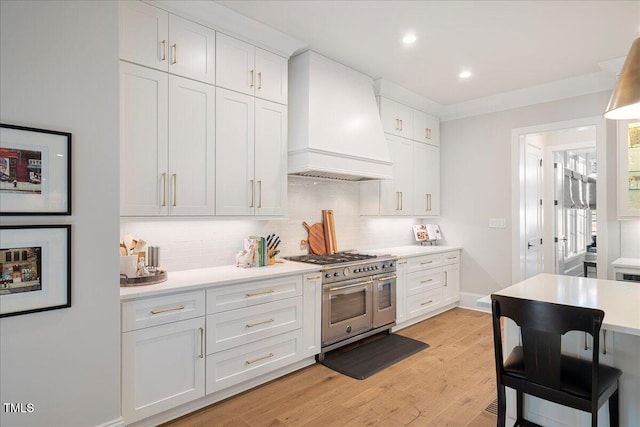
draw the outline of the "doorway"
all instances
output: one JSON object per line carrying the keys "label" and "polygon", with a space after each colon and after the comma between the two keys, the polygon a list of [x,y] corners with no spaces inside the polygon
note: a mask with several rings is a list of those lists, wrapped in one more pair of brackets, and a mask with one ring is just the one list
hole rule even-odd
{"label": "doorway", "polygon": [[[606,196],[606,186],[603,179],[599,180],[593,179],[592,188],[596,190],[592,209],[584,207],[585,196],[578,198],[587,187],[586,181],[596,166],[601,177],[605,177],[606,135],[606,122],[601,116],[577,120],[553,123],[512,130],[512,282],[518,282],[541,272],[563,274],[584,275],[585,258],[599,268],[587,265],[588,277],[607,278],[607,254],[606,239],[602,238],[597,241],[597,252],[587,252],[587,246],[591,245],[591,233],[606,229],[606,209],[602,209],[596,213],[595,206],[605,206]],[[575,194],[581,205],[574,204],[568,208],[561,202],[565,183],[571,184],[575,175],[567,176],[567,182],[560,178],[559,171],[570,165],[577,168],[575,178],[586,185],[577,184]],[[537,187],[533,184],[536,146],[542,151],[542,165],[537,178],[540,182]],[[537,202],[539,212],[533,210]],[[554,163],[563,163],[554,168]]]}

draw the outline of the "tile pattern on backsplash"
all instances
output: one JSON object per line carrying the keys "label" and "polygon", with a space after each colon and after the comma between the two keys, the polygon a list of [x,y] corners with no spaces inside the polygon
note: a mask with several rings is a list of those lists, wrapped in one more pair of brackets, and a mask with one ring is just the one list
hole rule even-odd
{"label": "tile pattern on backsplash", "polygon": [[[280,219],[259,220],[253,218],[241,219],[237,217],[230,219],[219,218],[211,219],[165,219],[137,220],[130,218],[121,220],[121,235],[130,234],[135,238],[143,238],[149,245],[161,247],[161,267],[171,271],[235,264],[235,254],[243,248],[243,238],[253,235],[265,236],[274,232],[281,237],[281,256],[303,254],[308,252],[308,248],[300,245],[300,241],[307,238],[307,232],[301,223],[305,221],[310,225],[322,221],[322,209],[334,210],[338,250],[359,249],[370,249],[415,244],[411,225],[422,222],[415,218],[368,218],[359,216],[359,187],[357,183],[316,180],[307,178],[289,177],[288,192],[288,217]],[[428,221],[437,224],[437,218]]]}

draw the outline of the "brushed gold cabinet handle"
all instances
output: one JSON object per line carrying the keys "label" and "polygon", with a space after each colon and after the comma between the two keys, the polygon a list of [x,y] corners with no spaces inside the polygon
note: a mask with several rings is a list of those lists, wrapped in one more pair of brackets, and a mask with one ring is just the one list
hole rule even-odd
{"label": "brushed gold cabinet handle", "polygon": [[398,119],[396,119],[396,130],[398,130],[399,132],[400,128],[400,120]]}
{"label": "brushed gold cabinet handle", "polygon": [[165,61],[166,59],[166,40],[162,40],[161,43],[161,61]]}
{"label": "brushed gold cabinet handle", "polygon": [[422,281],[419,283],[428,283],[433,281],[433,279],[430,279]]}
{"label": "brushed gold cabinet handle", "polygon": [[269,290],[263,291],[250,293],[246,293],[245,295],[246,297],[250,297],[267,294],[273,293],[276,292],[272,289],[267,289]]}
{"label": "brushed gold cabinet handle", "polygon": [[433,302],[433,300],[429,300],[429,301],[422,303],[421,302],[421,306],[427,305]]}
{"label": "brushed gold cabinet handle", "polygon": [[444,279],[445,277],[444,283],[445,281],[444,286],[448,286],[448,272],[446,271],[444,271]]}
{"label": "brushed gold cabinet handle", "polygon": [[179,311],[185,309],[185,306],[183,305],[178,305],[180,306],[164,309],[155,309],[151,310],[151,314],[155,315],[158,314],[173,311]]}
{"label": "brushed gold cabinet handle", "polygon": [[257,181],[258,185],[258,208],[262,208],[262,181],[260,180]]}
{"label": "brushed gold cabinet handle", "polygon": [[254,86],[254,70],[252,70],[254,69],[250,70],[250,88],[253,88]]}
{"label": "brushed gold cabinet handle", "polygon": [[403,192],[400,192],[400,210],[403,210]]}
{"label": "brushed gold cabinet handle", "polygon": [[315,276],[311,277],[307,277],[306,280],[314,280],[321,279],[322,276]]}
{"label": "brushed gold cabinet handle", "polygon": [[267,359],[275,356],[275,354],[274,353],[270,353],[266,355],[252,360],[246,360],[244,364],[249,365],[257,362],[261,360]]}
{"label": "brushed gold cabinet handle", "polygon": [[404,120],[400,119],[400,130],[402,133],[403,129],[403,121]]}
{"label": "brushed gold cabinet handle", "polygon": [[262,86],[262,73],[260,72],[258,72],[258,88],[256,89],[261,90]]}
{"label": "brushed gold cabinet handle", "polygon": [[172,174],[173,188],[173,201],[172,205],[173,207],[177,206],[177,174]]}
{"label": "brushed gold cabinet handle", "polygon": [[434,262],[432,261],[427,261],[426,262],[422,262],[420,263],[421,265],[430,264]]}
{"label": "brushed gold cabinet handle", "polygon": [[249,207],[252,208],[254,207],[254,191],[255,189],[254,184],[254,180],[250,180],[250,184],[251,188],[250,191],[251,197],[251,201]]}
{"label": "brushed gold cabinet handle", "polygon": [[172,60],[172,64],[176,64],[177,62],[177,44],[173,44],[172,47],[172,55],[173,59]]}
{"label": "brushed gold cabinet handle", "polygon": [[203,358],[204,356],[204,328],[200,327],[199,329],[200,333],[200,351],[199,358]]}
{"label": "brushed gold cabinet handle", "polygon": [[167,174],[166,173],[162,173],[161,178],[162,176],[162,202],[161,206],[164,207],[166,206],[166,176]]}
{"label": "brushed gold cabinet handle", "polygon": [[250,324],[246,324],[246,328],[251,328],[260,325],[274,322],[275,320],[272,318],[267,319],[267,320]]}

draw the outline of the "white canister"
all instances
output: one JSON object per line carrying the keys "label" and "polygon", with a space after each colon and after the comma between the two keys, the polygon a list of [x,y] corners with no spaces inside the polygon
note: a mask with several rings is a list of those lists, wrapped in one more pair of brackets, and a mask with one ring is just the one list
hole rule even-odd
{"label": "white canister", "polygon": [[133,278],[137,277],[137,265],[138,255],[130,255],[126,256],[120,256],[120,274],[124,274],[129,278]]}

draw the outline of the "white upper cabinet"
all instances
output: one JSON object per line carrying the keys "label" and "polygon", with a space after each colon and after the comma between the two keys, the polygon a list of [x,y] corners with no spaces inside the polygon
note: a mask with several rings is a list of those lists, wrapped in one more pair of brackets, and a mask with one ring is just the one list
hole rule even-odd
{"label": "white upper cabinet", "polygon": [[217,178],[216,201],[216,215],[281,215],[285,214],[287,189],[286,160],[287,110],[285,106],[255,98],[251,96],[219,88],[217,92],[216,169]]}
{"label": "white upper cabinet", "polygon": [[413,163],[413,181],[414,185],[413,192],[414,201],[413,206],[415,216],[435,216],[440,215],[440,147],[414,142]]}
{"label": "white upper cabinet", "polygon": [[120,57],[124,60],[211,84],[215,84],[215,31],[206,27],[168,13],[149,4],[137,1],[120,2]]}
{"label": "white upper cabinet", "polygon": [[439,122],[438,118],[426,114],[426,113],[413,109],[413,132],[412,136],[414,140],[440,146],[439,129]]}
{"label": "white upper cabinet", "polygon": [[216,44],[216,65],[217,85],[226,88],[243,93],[287,105],[288,90],[288,63],[287,59],[234,38],[218,33]]}
{"label": "white upper cabinet", "polygon": [[383,215],[413,215],[413,194],[412,173],[413,167],[412,163],[413,151],[413,142],[408,140],[388,137],[387,140],[393,164],[393,179],[380,181],[380,213]]}
{"label": "white upper cabinet", "polygon": [[409,107],[386,98],[380,96],[379,101],[380,115],[382,120],[384,132],[407,138],[412,138],[413,126],[413,116],[412,109]]}

